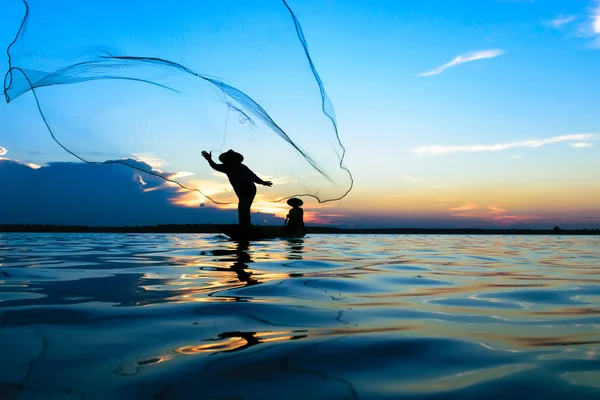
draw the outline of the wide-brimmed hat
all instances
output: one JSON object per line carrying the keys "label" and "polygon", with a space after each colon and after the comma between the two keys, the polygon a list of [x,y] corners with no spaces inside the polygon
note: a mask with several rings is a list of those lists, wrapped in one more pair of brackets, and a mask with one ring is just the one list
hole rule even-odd
{"label": "wide-brimmed hat", "polygon": [[219,160],[223,163],[225,164],[230,163],[238,163],[238,164],[243,162],[244,158],[241,154],[234,151],[230,149],[226,152],[219,155]]}
{"label": "wide-brimmed hat", "polygon": [[291,198],[287,200],[287,204],[293,207],[299,207],[303,205],[303,201],[301,199],[297,198]]}

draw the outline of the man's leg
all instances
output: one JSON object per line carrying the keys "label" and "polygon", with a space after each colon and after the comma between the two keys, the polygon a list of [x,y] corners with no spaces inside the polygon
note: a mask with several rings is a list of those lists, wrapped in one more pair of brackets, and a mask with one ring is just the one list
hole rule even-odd
{"label": "man's leg", "polygon": [[240,199],[238,206],[238,215],[239,225],[245,227],[251,227],[251,206],[252,202],[245,199]]}
{"label": "man's leg", "polygon": [[253,202],[254,198],[256,194],[256,188],[253,190],[249,190],[248,192],[238,196],[239,200],[238,207],[238,217],[240,226],[247,227],[251,227],[251,206]]}

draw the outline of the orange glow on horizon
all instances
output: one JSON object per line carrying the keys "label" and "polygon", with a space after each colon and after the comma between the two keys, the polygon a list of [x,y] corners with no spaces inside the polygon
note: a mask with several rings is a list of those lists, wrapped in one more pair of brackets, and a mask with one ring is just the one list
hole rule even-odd
{"label": "orange glow on horizon", "polygon": [[[229,204],[215,204],[211,202],[204,196],[198,192],[181,188],[177,191],[178,195],[170,201],[173,205],[192,208],[198,208],[200,204],[207,203],[212,207],[220,209],[237,209],[237,198],[228,183],[216,183],[212,181],[194,181],[185,185],[192,188],[197,188],[202,187],[202,192],[209,196],[227,193],[231,194],[228,197]],[[286,202],[277,202],[282,196],[271,196],[268,198],[263,194],[258,194],[255,199],[252,205],[252,212],[268,214],[284,219],[291,208]],[[320,211],[324,206],[303,206],[304,212],[304,221],[307,223],[321,223],[323,219]],[[159,187],[145,189],[145,191],[150,191],[159,189]],[[173,186],[174,184],[167,182],[166,184]]]}
{"label": "orange glow on horizon", "polygon": [[499,225],[509,225],[515,222],[524,222],[542,219],[542,216],[532,215],[506,215],[510,211],[498,205],[491,205],[487,207],[480,207],[474,204],[469,204],[464,206],[451,208],[447,209],[451,212],[451,216],[481,219],[485,221],[490,221],[495,222]]}
{"label": "orange glow on horizon", "polygon": [[[323,204],[312,204],[309,198],[304,207],[304,219],[307,224],[329,225],[343,223],[344,220],[373,217],[380,218],[424,218],[430,219],[479,220],[485,224],[504,226],[520,223],[533,223],[544,220],[566,221],[574,218],[580,222],[585,220],[584,215],[596,215],[600,213],[600,187],[592,188],[582,185],[576,185],[570,188],[561,187],[551,188],[543,185],[523,187],[516,184],[509,187],[489,184],[468,186],[421,186],[402,192],[393,190],[374,192],[357,189],[342,200]],[[199,193],[179,188],[176,197],[170,201],[174,205],[183,207],[198,208],[203,202],[209,207],[233,210],[237,209],[237,199],[228,182],[202,181],[198,180],[186,184],[192,187],[200,187],[208,195],[215,195],[218,200],[226,198],[230,204],[213,204]],[[262,213],[283,219],[291,208],[284,202],[276,202],[281,198],[271,193],[266,194],[260,190],[252,206],[252,213]]]}
{"label": "orange glow on horizon", "polygon": [[[194,180],[186,183],[186,186],[195,190],[188,190],[178,187],[177,193],[178,193],[177,197],[171,199],[171,204],[185,207],[196,208],[200,206],[200,205],[209,201],[204,195],[212,197],[220,194],[231,193],[224,202],[229,201],[233,202],[235,197],[231,188],[228,183],[203,180]],[[172,186],[179,186],[169,182],[165,183]],[[225,205],[225,208],[230,208],[229,205]],[[219,196],[220,198],[225,196]]]}

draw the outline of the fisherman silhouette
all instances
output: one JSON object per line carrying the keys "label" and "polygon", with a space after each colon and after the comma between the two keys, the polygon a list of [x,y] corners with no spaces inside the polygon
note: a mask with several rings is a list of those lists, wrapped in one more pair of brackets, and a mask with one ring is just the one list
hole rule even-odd
{"label": "fisherman silhouette", "polygon": [[292,208],[289,212],[284,223],[285,229],[289,231],[296,232],[304,232],[305,228],[303,217],[303,210],[301,207],[303,204],[303,200],[296,198],[290,198],[287,202]]}
{"label": "fisherman silhouette", "polygon": [[226,174],[238,198],[238,217],[240,226],[246,228],[251,227],[251,206],[257,191],[255,183],[271,187],[273,182],[262,180],[243,163],[244,157],[240,154],[230,149],[226,152],[218,156],[222,164],[218,164],[213,161],[211,152],[202,151],[202,155],[213,169]]}

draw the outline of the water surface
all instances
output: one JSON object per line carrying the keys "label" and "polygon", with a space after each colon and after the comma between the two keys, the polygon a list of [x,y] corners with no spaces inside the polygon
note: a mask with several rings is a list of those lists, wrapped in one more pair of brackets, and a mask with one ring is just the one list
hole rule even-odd
{"label": "water surface", "polygon": [[105,399],[317,399],[556,398],[585,399],[600,398],[600,238],[584,236],[311,235],[302,240],[254,242],[246,246],[212,234],[0,234],[0,398]]}

